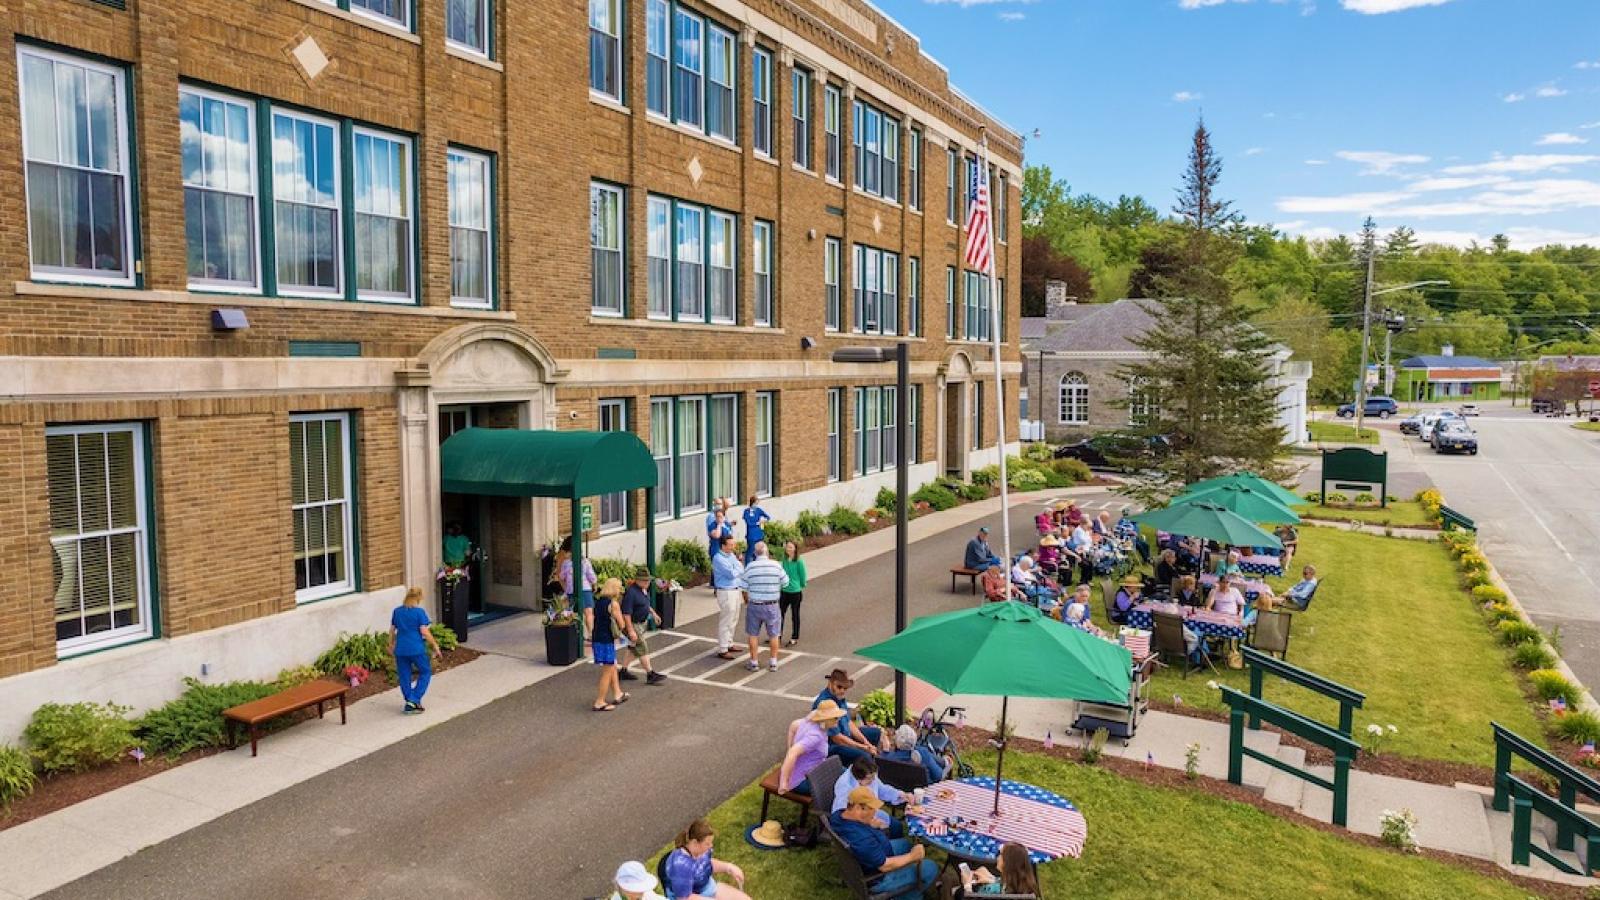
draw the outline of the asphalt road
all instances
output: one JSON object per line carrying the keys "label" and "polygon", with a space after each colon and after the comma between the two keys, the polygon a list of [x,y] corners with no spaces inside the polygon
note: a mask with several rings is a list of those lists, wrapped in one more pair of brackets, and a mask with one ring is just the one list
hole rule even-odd
{"label": "asphalt road", "polygon": [[1600,688],[1600,519],[1600,434],[1573,429],[1573,418],[1550,419],[1504,403],[1485,405],[1484,415],[1471,421],[1481,440],[1478,456],[1439,455],[1413,437],[1389,449],[1422,469],[1440,487],[1448,504],[1477,521],[1481,544],[1534,620],[1546,630],[1560,626],[1564,658],[1588,687]]}
{"label": "asphalt road", "polygon": [[[515,897],[568,900],[599,894],[620,861],[650,856],[690,821],[758,777],[781,756],[785,726],[809,705],[795,696],[813,696],[836,655],[855,672],[863,663],[848,658],[851,650],[893,633],[893,556],[885,555],[814,580],[806,590],[801,650],[806,651],[778,672],[749,677],[741,666],[713,673],[720,662],[705,658],[711,644],[695,641],[655,663],[717,684],[700,684],[678,678],[661,688],[633,687],[634,700],[610,714],[590,714],[595,675],[582,665],[158,845],[48,894],[56,898],[472,898]],[[972,604],[966,591],[950,594],[948,573],[978,522],[913,543],[909,561],[912,617]],[[1013,534],[1031,536],[1032,505],[1013,509]],[[881,668],[860,679],[853,696],[887,682],[892,674]],[[713,635],[710,619],[679,629],[687,634]]]}

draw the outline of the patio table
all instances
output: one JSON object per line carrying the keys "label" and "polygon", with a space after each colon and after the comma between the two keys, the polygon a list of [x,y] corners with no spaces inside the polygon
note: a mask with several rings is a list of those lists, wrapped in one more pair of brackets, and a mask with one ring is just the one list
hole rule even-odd
{"label": "patio table", "polygon": [[[992,866],[1003,843],[1016,842],[1026,846],[1035,865],[1066,857],[1080,857],[1087,834],[1087,823],[1081,812],[1068,800],[1044,788],[1010,780],[1001,781],[1001,815],[993,816],[995,780],[987,775],[941,782],[927,787],[921,816],[907,816],[908,833],[946,852],[953,859]],[[948,792],[949,798],[940,798],[941,792]],[[953,816],[958,824],[949,824]]]}
{"label": "patio table", "polygon": [[[1241,589],[1247,599],[1255,600],[1268,588],[1264,582],[1257,580],[1247,580],[1240,582]],[[1199,576],[1199,582],[1208,588],[1216,585],[1218,578],[1215,574],[1207,573]]]}
{"label": "patio table", "polygon": [[1281,557],[1268,555],[1254,555],[1242,557],[1239,564],[1242,571],[1247,574],[1279,577],[1283,575]]}
{"label": "patio table", "polygon": [[1223,614],[1209,610],[1192,608],[1169,603],[1143,603],[1132,608],[1127,614],[1127,624],[1132,627],[1147,630],[1153,630],[1153,612],[1161,612],[1182,615],[1186,626],[1201,636],[1230,640],[1243,640],[1247,633],[1242,617]]}

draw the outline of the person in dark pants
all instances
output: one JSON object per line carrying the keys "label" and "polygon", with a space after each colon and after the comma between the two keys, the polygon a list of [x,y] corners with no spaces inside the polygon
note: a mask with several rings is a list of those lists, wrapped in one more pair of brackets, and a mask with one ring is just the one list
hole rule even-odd
{"label": "person in dark pants", "polygon": [[647,567],[638,567],[624,593],[622,603],[622,610],[626,625],[624,634],[629,644],[619,660],[618,676],[620,681],[638,680],[629,670],[630,661],[636,659],[643,665],[648,685],[658,685],[666,680],[666,676],[654,670],[650,658],[650,650],[645,633],[653,619],[659,626],[660,618],[653,608],[649,596],[650,573]]}
{"label": "person in dark pants", "polygon": [[861,756],[877,754],[882,748],[882,731],[878,727],[857,723],[844,694],[855,684],[843,668],[834,668],[827,677],[827,684],[814,701],[813,710],[830,700],[846,713],[829,731],[829,755],[836,756],[846,765]]}
{"label": "person in dark pants", "polygon": [[801,558],[800,549],[796,542],[790,540],[784,544],[781,565],[788,579],[780,594],[780,619],[789,619],[792,613],[790,636],[786,645],[792,647],[799,641],[801,627],[800,610],[807,578],[806,566]]}
{"label": "person in dark pants", "polygon": [[402,605],[396,608],[391,615],[389,650],[396,660],[397,677],[405,704],[403,711],[407,714],[416,714],[424,711],[421,701],[428,688],[432,673],[428,647],[434,659],[441,656],[440,648],[430,630],[430,621],[425,611],[421,608],[422,590],[413,586],[407,591]]}

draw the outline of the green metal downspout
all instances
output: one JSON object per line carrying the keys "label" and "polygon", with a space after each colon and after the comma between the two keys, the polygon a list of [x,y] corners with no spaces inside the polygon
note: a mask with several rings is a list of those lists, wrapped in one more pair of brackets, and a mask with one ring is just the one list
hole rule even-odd
{"label": "green metal downspout", "polygon": [[646,537],[646,565],[651,575],[649,593],[652,608],[659,614],[661,605],[658,595],[656,577],[656,545],[654,503],[655,487],[645,487],[645,508],[644,512]]}
{"label": "green metal downspout", "polygon": [[579,659],[585,658],[584,645],[585,636],[582,594],[584,589],[583,544],[581,509],[581,499],[575,496],[570,501],[572,550],[571,555],[572,588],[570,600],[577,615],[576,625],[579,630],[579,645],[577,653]]}

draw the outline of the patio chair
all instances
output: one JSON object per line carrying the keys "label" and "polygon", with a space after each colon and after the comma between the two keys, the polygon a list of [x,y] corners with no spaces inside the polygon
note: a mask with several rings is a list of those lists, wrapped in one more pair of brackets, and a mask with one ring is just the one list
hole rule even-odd
{"label": "patio chair", "polygon": [[1160,612],[1153,612],[1153,627],[1152,652],[1158,656],[1164,658],[1176,657],[1180,661],[1182,677],[1186,678],[1192,666],[1183,632],[1183,619],[1175,614]]}
{"label": "patio chair", "polygon": [[808,778],[810,783],[812,800],[811,811],[824,821],[832,811],[835,798],[835,786],[846,767],[838,757],[829,756],[809,773]]}
{"label": "patio chair", "polygon": [[832,849],[841,879],[851,895],[859,900],[890,900],[901,897],[921,897],[933,885],[921,883],[921,866],[915,866],[919,878],[894,891],[879,891],[876,887],[886,877],[887,873],[868,874],[861,867],[845,843],[833,830],[827,814],[821,816],[824,839]]}
{"label": "patio chair", "polygon": [[1098,581],[1107,622],[1117,624],[1113,616],[1114,608],[1114,600],[1117,587],[1113,580],[1108,578],[1103,578]]}
{"label": "patio chair", "polygon": [[925,787],[929,784],[927,770],[921,763],[895,760],[878,757],[876,761],[878,766],[878,777],[885,783],[903,792],[909,792],[919,788]]}
{"label": "patio chair", "polygon": [[1293,616],[1290,612],[1279,610],[1260,610],[1249,633],[1248,645],[1262,652],[1270,654],[1278,654],[1281,658],[1286,659]]}
{"label": "patio chair", "polygon": [[1299,604],[1285,598],[1282,604],[1288,609],[1299,612],[1302,612],[1308,609],[1317,593],[1324,579],[1318,579],[1315,583],[1310,593]]}

